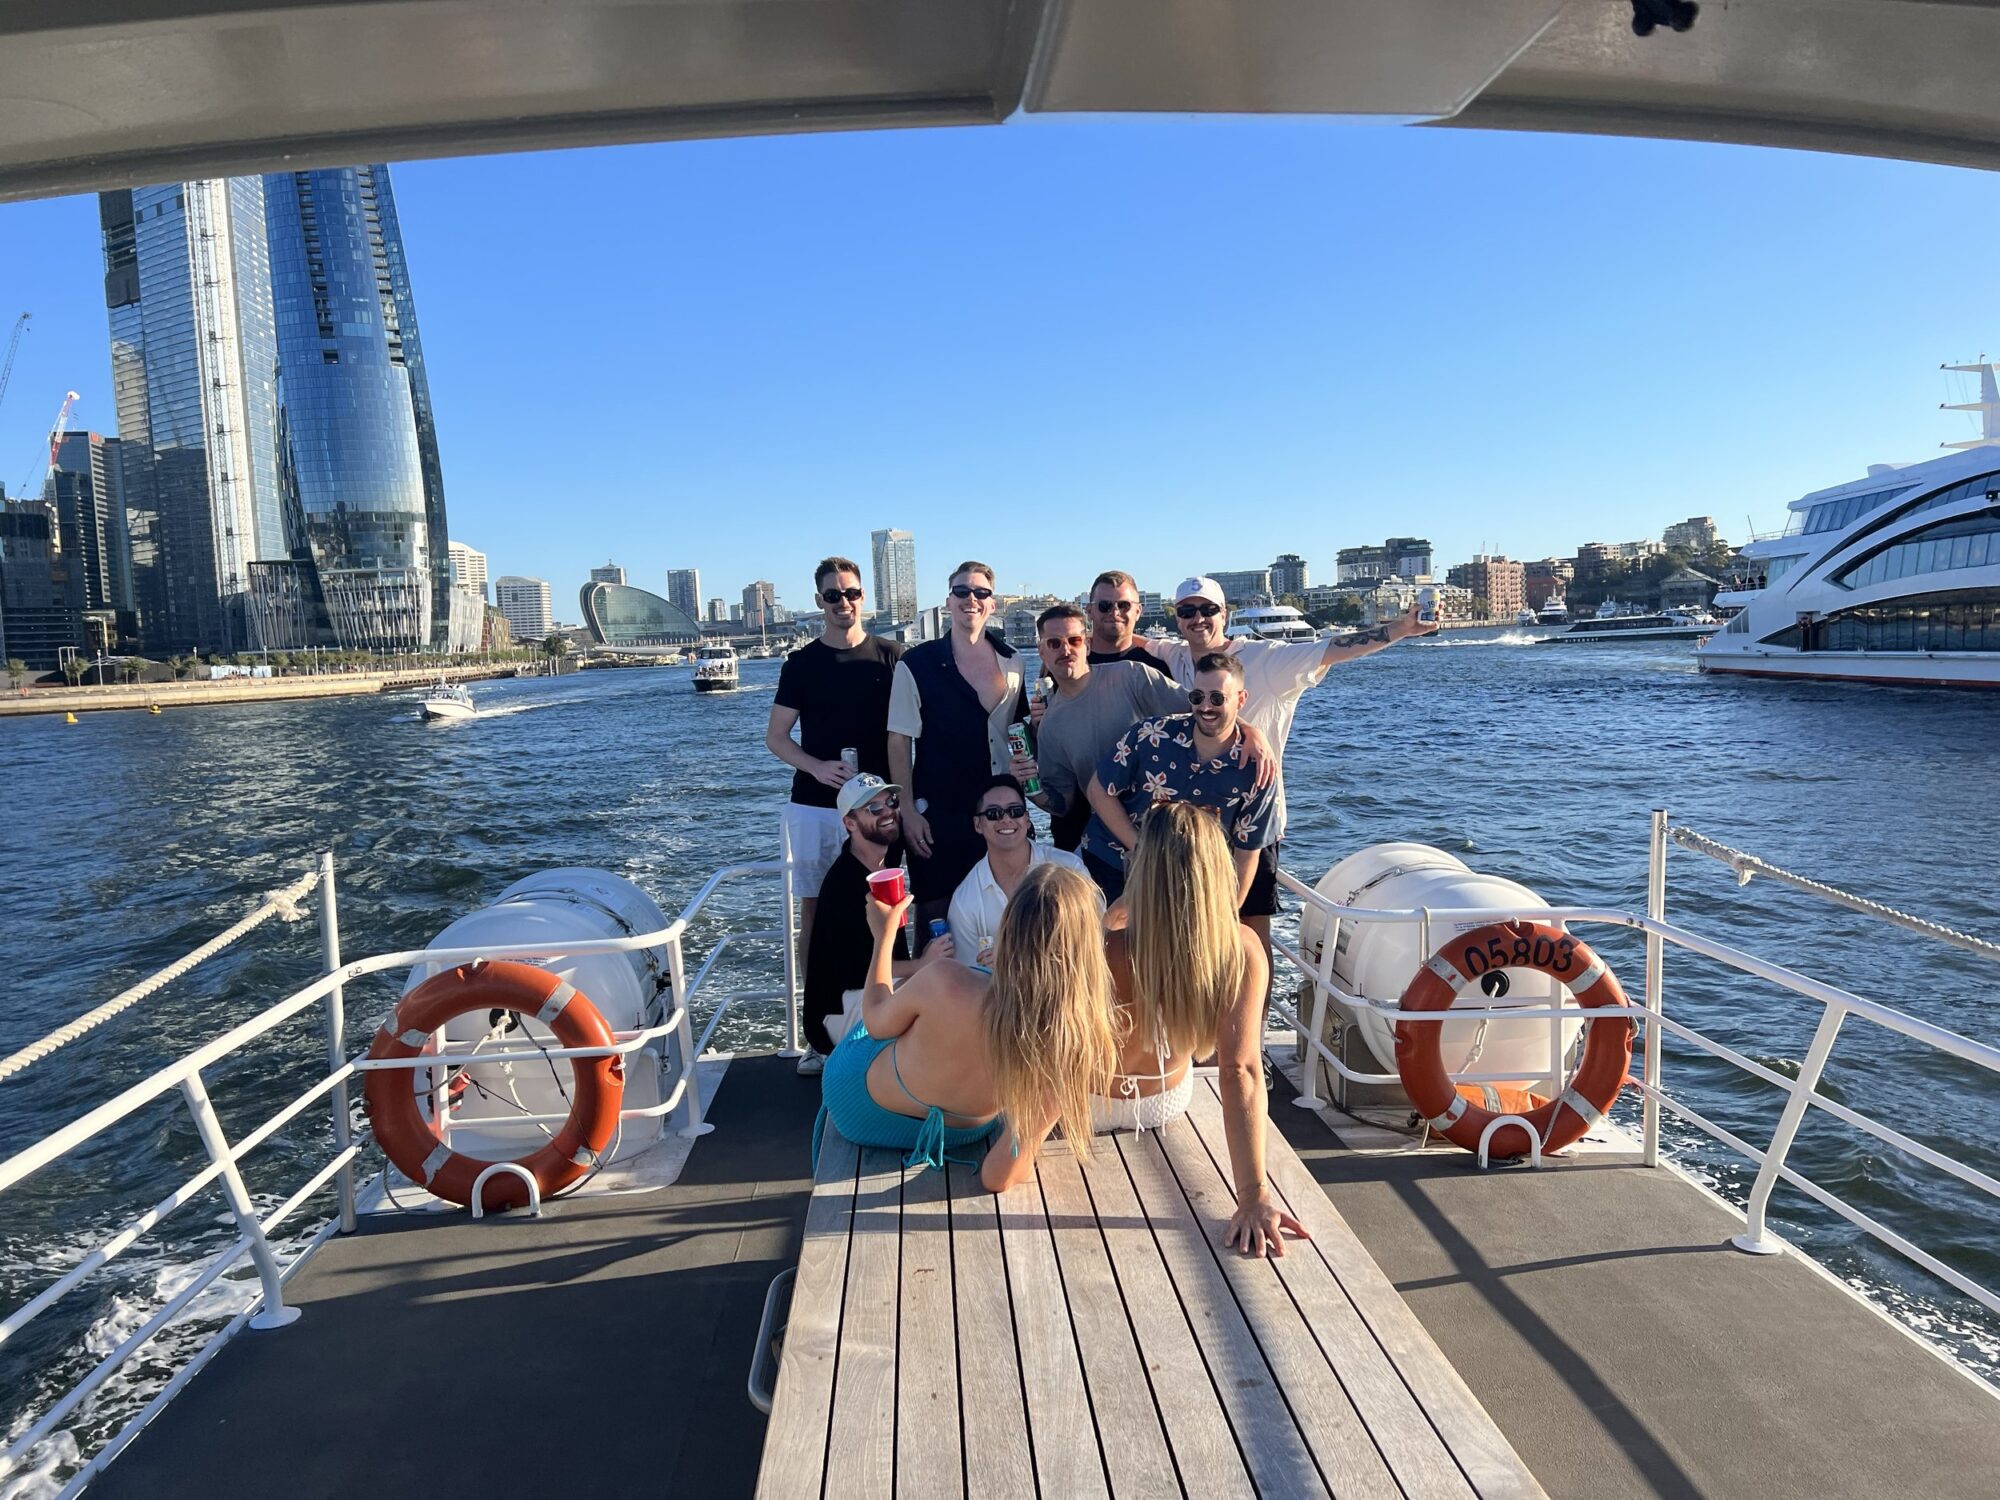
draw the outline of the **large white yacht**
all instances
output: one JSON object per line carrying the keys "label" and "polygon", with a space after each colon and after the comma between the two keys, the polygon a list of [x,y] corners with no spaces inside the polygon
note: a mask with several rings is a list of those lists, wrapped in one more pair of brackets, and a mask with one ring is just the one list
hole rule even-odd
{"label": "large white yacht", "polygon": [[1226,634],[1229,638],[1256,639],[1285,642],[1312,640],[1318,633],[1297,608],[1279,605],[1247,607],[1234,611]]}
{"label": "large white yacht", "polygon": [[1727,625],[1704,642],[1697,661],[1704,672],[1754,676],[1822,678],[1911,685],[2000,686],[2000,441],[2000,391],[1992,362],[1946,368],[1979,376],[1981,399],[1948,408],[1981,413],[1981,435],[1945,457],[1908,465],[1873,465],[1865,478],[1805,495],[1790,505],[1791,520],[1781,535],[1754,540],[1743,549],[1741,585],[1716,595],[1715,606],[1735,610]]}

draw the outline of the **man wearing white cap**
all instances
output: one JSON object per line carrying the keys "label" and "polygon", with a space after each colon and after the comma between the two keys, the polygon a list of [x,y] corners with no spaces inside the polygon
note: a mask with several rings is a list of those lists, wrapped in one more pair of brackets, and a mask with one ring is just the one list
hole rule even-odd
{"label": "man wearing white cap", "polygon": [[1185,690],[1194,687],[1195,663],[1211,651],[1233,654],[1243,666],[1246,700],[1240,718],[1263,733],[1280,762],[1268,841],[1240,914],[1259,934],[1269,952],[1271,917],[1277,909],[1276,871],[1286,816],[1282,762],[1299,695],[1322,680],[1329,666],[1373,653],[1409,636],[1431,633],[1436,626],[1418,622],[1416,609],[1387,624],[1312,641],[1286,642],[1227,638],[1228,608],[1222,589],[1211,576],[1193,576],[1182,581],[1174,591],[1174,609],[1180,640],[1146,642],[1149,648]]}

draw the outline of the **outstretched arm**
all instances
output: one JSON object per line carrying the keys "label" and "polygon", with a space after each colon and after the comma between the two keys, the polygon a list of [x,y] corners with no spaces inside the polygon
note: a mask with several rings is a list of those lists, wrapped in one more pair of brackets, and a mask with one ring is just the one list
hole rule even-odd
{"label": "outstretched arm", "polygon": [[1226,1243],[1253,1256],[1284,1256],[1283,1231],[1307,1238],[1307,1231],[1293,1216],[1277,1206],[1271,1194],[1264,1167],[1266,1100],[1261,1049],[1264,996],[1269,967],[1257,938],[1246,929],[1238,929],[1244,961],[1243,983],[1218,1035],[1218,1082],[1237,1204],[1229,1224]]}
{"label": "outstretched arm", "polygon": [[1414,603],[1408,612],[1394,620],[1369,629],[1337,634],[1328,638],[1320,663],[1326,667],[1372,654],[1407,637],[1435,632],[1435,624],[1420,623],[1417,618],[1418,608]]}

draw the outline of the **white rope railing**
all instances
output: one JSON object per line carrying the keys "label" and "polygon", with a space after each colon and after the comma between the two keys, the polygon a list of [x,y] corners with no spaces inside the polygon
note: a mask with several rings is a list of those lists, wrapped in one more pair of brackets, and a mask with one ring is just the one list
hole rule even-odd
{"label": "white rope railing", "polygon": [[1763,876],[1853,911],[1880,919],[1995,961],[2000,961],[1999,944],[1794,873],[1677,824],[1669,828],[1668,835],[1678,845],[1731,867],[1741,887],[1754,876]]}
{"label": "white rope railing", "polygon": [[275,915],[287,922],[299,921],[305,914],[297,904],[316,887],[321,875],[316,868],[284,888],[270,893],[253,911],[214,938],[163,969],[33,1043],[0,1060],[0,1082],[15,1075],[161,989],[238,940]]}

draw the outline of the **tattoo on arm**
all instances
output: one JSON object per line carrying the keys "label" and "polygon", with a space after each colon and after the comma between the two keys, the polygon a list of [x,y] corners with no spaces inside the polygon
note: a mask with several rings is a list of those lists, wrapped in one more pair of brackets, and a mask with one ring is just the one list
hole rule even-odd
{"label": "tattoo on arm", "polygon": [[1341,648],[1351,648],[1369,644],[1388,644],[1390,640],[1387,627],[1379,626],[1371,630],[1354,632],[1334,638],[1332,645]]}

